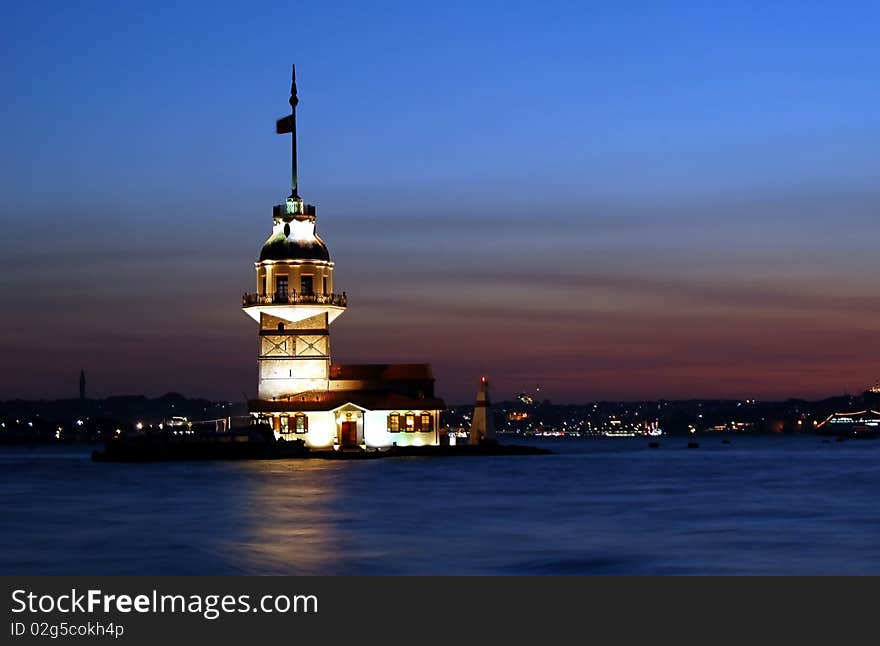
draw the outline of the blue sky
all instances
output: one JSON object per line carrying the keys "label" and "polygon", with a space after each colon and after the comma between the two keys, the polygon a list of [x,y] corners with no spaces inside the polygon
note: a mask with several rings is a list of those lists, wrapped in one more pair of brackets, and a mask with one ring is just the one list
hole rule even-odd
{"label": "blue sky", "polygon": [[4,85],[0,187],[6,243],[0,252],[0,297],[10,304],[0,348],[11,365],[0,382],[0,397],[68,394],[82,364],[99,393],[176,390],[221,398],[255,390],[255,333],[236,301],[253,284],[252,263],[269,231],[271,206],[286,195],[288,146],[272,133],[274,120],[285,113],[290,62],[298,70],[301,194],[318,207],[318,226],[337,264],[337,283],[353,300],[349,312],[334,325],[334,353],[340,361],[432,361],[440,389],[454,400],[468,398],[480,371],[490,372],[501,397],[539,383],[551,398],[578,401],[607,397],[819,395],[862,387],[880,375],[875,340],[880,302],[875,287],[880,173],[876,34],[880,31],[880,7],[866,2],[657,3],[52,3],[5,6],[0,26]]}

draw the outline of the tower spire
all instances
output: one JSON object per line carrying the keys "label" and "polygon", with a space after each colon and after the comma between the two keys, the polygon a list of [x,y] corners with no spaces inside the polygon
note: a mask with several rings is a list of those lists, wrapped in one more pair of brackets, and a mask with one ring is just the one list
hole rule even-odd
{"label": "tower spire", "polygon": [[297,154],[296,116],[295,112],[298,101],[295,73],[295,65],[292,65],[292,69],[291,88],[289,102],[291,109],[291,114],[276,121],[276,134],[285,134],[290,133],[292,142],[291,151],[291,193],[290,198],[295,199],[299,199],[298,190]]}

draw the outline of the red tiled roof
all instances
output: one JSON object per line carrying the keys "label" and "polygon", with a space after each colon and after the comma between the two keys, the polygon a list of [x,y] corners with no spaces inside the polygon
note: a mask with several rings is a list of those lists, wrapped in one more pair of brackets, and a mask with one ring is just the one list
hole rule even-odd
{"label": "red tiled roof", "polygon": [[330,364],[330,378],[341,380],[364,380],[387,381],[418,380],[433,380],[430,364]]}

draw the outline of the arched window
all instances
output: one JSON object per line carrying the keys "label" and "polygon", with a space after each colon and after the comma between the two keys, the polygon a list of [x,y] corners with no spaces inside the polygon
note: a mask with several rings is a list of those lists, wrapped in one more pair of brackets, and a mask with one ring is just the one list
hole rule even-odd
{"label": "arched window", "polygon": [[388,415],[388,419],[387,430],[390,432],[400,432],[400,416],[398,412],[394,412]]}
{"label": "arched window", "polygon": [[277,325],[277,330],[280,331],[284,331],[284,324],[283,322],[279,322]]}
{"label": "arched window", "polygon": [[428,432],[433,431],[432,417],[430,413],[426,412],[422,412],[420,418],[421,423],[420,430],[424,432]]}
{"label": "arched window", "polygon": [[301,413],[297,413],[295,416],[295,426],[294,424],[295,433],[303,434],[308,432],[308,418],[305,414]]}

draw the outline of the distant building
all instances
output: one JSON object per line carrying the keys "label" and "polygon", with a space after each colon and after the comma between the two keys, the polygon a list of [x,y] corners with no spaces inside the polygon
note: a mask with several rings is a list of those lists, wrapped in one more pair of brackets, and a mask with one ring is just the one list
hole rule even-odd
{"label": "distant building", "polygon": [[337,291],[334,282],[334,265],[325,242],[317,235],[315,207],[305,203],[298,195],[295,110],[298,102],[294,75],[290,96],[291,114],[276,123],[277,133],[292,135],[292,192],[283,204],[273,207],[273,231],[263,246],[256,267],[256,292],[243,297],[243,310],[259,324],[259,368],[258,399],[248,402],[251,415],[270,424],[278,437],[291,440],[302,438],[310,447],[377,447],[439,444],[439,417],[446,404],[434,396],[434,382],[430,364],[333,365],[330,350],[330,325],[348,308],[347,293]]}
{"label": "distant building", "polygon": [[533,397],[525,393],[520,393],[517,397],[517,399],[521,404],[529,406],[534,404],[534,400]]}

